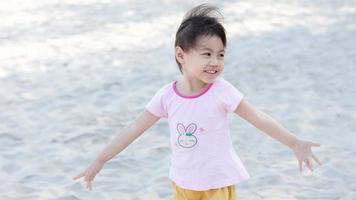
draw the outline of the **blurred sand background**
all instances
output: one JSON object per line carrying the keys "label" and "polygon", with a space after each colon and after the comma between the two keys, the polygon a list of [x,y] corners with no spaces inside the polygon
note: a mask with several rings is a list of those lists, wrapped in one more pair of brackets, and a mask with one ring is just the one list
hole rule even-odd
{"label": "blurred sand background", "polygon": [[[86,192],[81,181],[72,181],[72,177],[85,169],[109,140],[138,115],[158,88],[180,76],[173,54],[174,35],[185,12],[202,1],[154,1],[122,0],[118,1],[76,0],[55,1],[51,0],[25,1],[0,1],[0,200],[35,200],[39,199],[66,200],[79,199],[166,200],[172,197],[171,184],[168,176],[170,149],[167,121],[162,120],[106,165],[96,179],[93,192]],[[228,45],[224,77],[241,90],[249,101],[275,118],[299,137],[321,143],[322,147],[314,149],[324,164],[312,173],[299,173],[296,159],[290,150],[266,136],[239,117],[231,115],[231,127],[234,146],[251,175],[251,179],[237,186],[238,199],[256,200],[263,199],[356,199],[356,29],[356,0],[300,0],[253,1],[209,1],[220,7],[225,17],[225,25],[228,35]]]}

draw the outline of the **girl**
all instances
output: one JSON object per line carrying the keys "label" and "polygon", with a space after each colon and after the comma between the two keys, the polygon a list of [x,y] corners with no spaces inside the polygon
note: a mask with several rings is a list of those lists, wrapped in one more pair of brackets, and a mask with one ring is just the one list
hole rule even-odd
{"label": "girl", "polygon": [[169,121],[172,155],[169,176],[172,182],[174,200],[192,199],[197,200],[202,199],[231,200],[236,199],[235,184],[248,179],[250,177],[236,154],[232,145],[228,123],[228,113],[235,113],[265,133],[290,148],[295,153],[301,171],[304,163],[309,169],[313,171],[313,160],[321,165],[319,160],[312,152],[311,147],[320,145],[315,143],[298,139],[290,132],[264,112],[257,109],[246,100],[241,92],[228,82],[219,76],[224,68],[224,56],[226,44],[226,37],[224,28],[219,21],[219,11],[214,7],[204,4],[194,8],[187,13],[176,33],[175,50],[175,58],[182,76],[179,80],[171,82],[160,89],[146,106],[142,114],[131,124],[123,129],[99,155],[95,161],[83,172],[73,179],[84,177],[87,189],[91,190],[93,179],[106,163],[116,155],[122,151],[132,142],[161,118],[165,118]]}

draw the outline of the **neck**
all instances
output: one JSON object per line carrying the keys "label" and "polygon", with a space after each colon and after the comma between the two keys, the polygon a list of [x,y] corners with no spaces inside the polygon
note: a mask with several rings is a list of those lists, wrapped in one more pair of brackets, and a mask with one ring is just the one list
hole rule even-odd
{"label": "neck", "polygon": [[184,76],[183,75],[182,79],[178,80],[176,85],[178,90],[184,95],[191,96],[189,95],[194,95],[200,93],[201,91],[206,89],[209,85],[210,84],[201,81],[197,79],[192,79],[188,77]]}

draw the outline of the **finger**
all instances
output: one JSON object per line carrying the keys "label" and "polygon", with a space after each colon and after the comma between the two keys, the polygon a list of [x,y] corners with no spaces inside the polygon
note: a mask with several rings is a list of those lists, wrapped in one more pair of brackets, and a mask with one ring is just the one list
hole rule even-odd
{"label": "finger", "polygon": [[301,173],[303,169],[302,168],[302,161],[298,160],[299,168],[299,169]]}
{"label": "finger", "polygon": [[89,191],[93,190],[92,189],[92,180],[89,184]]}
{"label": "finger", "polygon": [[89,192],[91,189],[91,181],[87,181],[89,182],[86,182],[86,188]]}
{"label": "finger", "polygon": [[76,180],[84,176],[85,173],[83,173],[85,172],[81,173],[78,175],[74,177],[73,176],[73,180]]}
{"label": "finger", "polygon": [[320,160],[313,154],[312,153],[312,157],[320,166],[322,164]]}
{"label": "finger", "polygon": [[310,161],[308,160],[310,159],[306,159],[306,161],[305,161],[308,167],[311,171],[313,171],[313,167]]}
{"label": "finger", "polygon": [[84,180],[85,182],[89,182],[90,180],[88,173],[84,178]]}
{"label": "finger", "polygon": [[88,192],[89,188],[90,181],[86,181],[85,187]]}

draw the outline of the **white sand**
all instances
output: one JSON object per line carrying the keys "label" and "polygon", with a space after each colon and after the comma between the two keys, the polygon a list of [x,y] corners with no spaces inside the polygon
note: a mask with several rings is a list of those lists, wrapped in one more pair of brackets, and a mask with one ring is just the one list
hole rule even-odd
{"label": "white sand", "polygon": [[[131,1],[102,1],[74,0],[60,1],[0,1],[0,184],[0,200],[54,199],[63,200],[79,199],[168,200],[172,194],[168,173],[170,152],[168,126],[164,120],[153,127],[121,154],[109,163],[96,179],[93,192],[86,192],[81,182],[75,182],[70,179],[87,166],[113,135],[135,118],[158,88],[179,76],[173,55],[174,34],[184,13],[200,1]],[[241,119],[232,115],[231,120],[232,135],[235,148],[251,175],[251,179],[237,186],[239,199],[356,199],[356,147],[355,143],[356,113],[356,1],[347,0],[339,1],[326,0],[304,1],[211,1],[219,4],[225,15],[225,25],[228,32],[228,49],[224,77],[245,93],[247,99],[259,108],[273,116],[291,131],[302,138],[320,142],[323,146],[315,151],[324,164],[312,173],[299,173],[296,160],[291,151],[269,138]]]}

